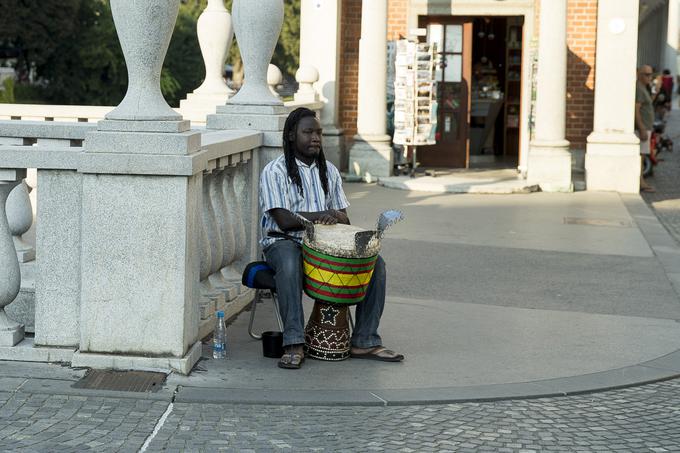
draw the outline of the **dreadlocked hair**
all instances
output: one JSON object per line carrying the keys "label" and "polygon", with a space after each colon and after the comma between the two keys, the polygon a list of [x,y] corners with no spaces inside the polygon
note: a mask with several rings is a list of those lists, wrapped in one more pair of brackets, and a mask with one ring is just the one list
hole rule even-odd
{"label": "dreadlocked hair", "polygon": [[[296,147],[295,142],[297,125],[302,118],[309,117],[316,117],[315,112],[304,107],[300,107],[291,112],[287,118],[284,126],[283,135],[283,147],[288,177],[297,187],[300,195],[304,197],[302,182],[295,156]],[[324,193],[327,197],[329,191],[328,186],[327,165],[324,153],[321,147],[316,160],[318,166],[321,183]]]}

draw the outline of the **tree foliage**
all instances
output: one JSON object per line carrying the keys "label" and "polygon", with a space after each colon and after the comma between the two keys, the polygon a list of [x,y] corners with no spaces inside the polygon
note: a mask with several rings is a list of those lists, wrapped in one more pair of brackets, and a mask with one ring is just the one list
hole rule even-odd
{"label": "tree foliage", "polygon": [[[109,0],[0,0],[0,11],[12,13],[0,15],[0,58],[11,57],[18,75],[15,93],[18,102],[36,102],[58,104],[117,105],[123,98],[127,85],[127,71],[111,14]],[[208,0],[183,0],[161,75],[161,89],[168,102],[175,106],[201,83],[206,74],[196,33],[197,19],[206,6]],[[283,30],[272,61],[287,75],[292,76],[299,65],[299,22],[300,0],[285,1],[285,17]],[[227,61],[238,71],[241,65],[237,44],[234,39]],[[28,83],[31,71],[36,77],[35,83]],[[225,6],[231,11],[232,0],[225,0]]]}

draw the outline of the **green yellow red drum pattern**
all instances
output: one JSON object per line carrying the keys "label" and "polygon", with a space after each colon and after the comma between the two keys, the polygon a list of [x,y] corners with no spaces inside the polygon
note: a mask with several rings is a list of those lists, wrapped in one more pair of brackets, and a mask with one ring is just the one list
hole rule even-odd
{"label": "green yellow red drum pattern", "polygon": [[366,258],[343,258],[326,255],[303,244],[303,266],[305,278],[304,287],[305,293],[315,299],[331,303],[344,304],[355,304],[362,301],[365,297],[367,288],[372,276],[377,256]]}

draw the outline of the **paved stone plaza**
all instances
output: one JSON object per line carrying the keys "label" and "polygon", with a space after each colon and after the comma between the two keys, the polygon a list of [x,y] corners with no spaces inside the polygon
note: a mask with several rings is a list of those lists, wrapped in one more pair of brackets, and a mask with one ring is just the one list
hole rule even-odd
{"label": "paved stone plaza", "polygon": [[[426,406],[368,407],[333,407],[230,405],[175,403],[163,425],[147,446],[148,451],[224,451],[243,452],[266,451],[333,451],[474,452],[478,451],[501,452],[575,451],[658,452],[680,451],[680,380],[621,390],[567,397]],[[132,399],[0,392],[0,451],[139,451],[154,430],[155,424],[168,407],[167,402]]]}
{"label": "paved stone plaza", "polygon": [[[364,185],[348,185],[354,223],[370,225],[378,206],[404,208],[408,219],[387,238],[384,251],[391,276],[383,337],[388,345],[407,354],[407,361],[396,366],[349,361],[338,364],[308,362],[299,373],[279,371],[272,360],[259,357],[258,343],[247,339],[245,315],[230,324],[230,358],[222,363],[203,359],[189,378],[172,375],[159,393],[139,394],[73,389],[72,384],[84,375],[84,370],[55,365],[0,362],[0,451],[341,451],[483,451],[506,452],[555,451],[615,451],[648,452],[680,451],[680,384],[678,364],[674,362],[680,314],[675,273],[680,213],[675,184],[680,158],[680,151],[666,155],[651,181],[660,191],[646,197],[674,241],[636,198],[609,194],[455,195],[412,193]],[[325,403],[329,386],[343,390],[335,404]],[[599,225],[572,225],[563,218],[599,220]],[[378,399],[351,401],[363,387]],[[568,396],[537,397],[542,393],[557,395],[562,387],[550,387],[548,383],[560,382]],[[293,404],[264,404],[271,395]],[[434,333],[426,329],[437,319],[444,324]],[[671,129],[680,132],[680,118],[672,116]],[[439,397],[441,404],[418,403]],[[247,399],[258,400],[258,404],[239,404]],[[272,321],[260,313],[259,323]],[[514,399],[496,399],[515,392]]]}

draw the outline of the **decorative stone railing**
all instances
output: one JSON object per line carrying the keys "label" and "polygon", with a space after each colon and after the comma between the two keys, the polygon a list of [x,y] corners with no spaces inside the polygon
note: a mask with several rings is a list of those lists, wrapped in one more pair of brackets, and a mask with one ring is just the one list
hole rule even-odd
{"label": "decorative stone railing", "polygon": [[[36,281],[28,284],[23,280],[21,287],[31,290],[14,301],[22,305],[20,323],[32,325],[30,331],[36,331],[32,347],[17,347],[11,357],[21,360],[49,361],[56,360],[71,362],[73,351],[79,348],[80,286],[79,260],[81,241],[79,217],[83,174],[92,170],[82,146],[87,134],[96,130],[96,125],[52,122],[0,121],[0,180],[9,169],[22,177],[28,167],[37,169],[38,193],[36,222],[39,226],[35,244],[37,260],[25,262],[7,247],[0,247],[0,263],[21,262],[22,277],[36,276]],[[202,133],[200,151],[177,160],[169,171],[199,176],[202,196],[196,253],[200,256],[200,298],[196,303],[200,337],[207,335],[213,327],[215,310],[224,310],[228,316],[237,315],[252,298],[252,291],[240,284],[240,272],[257,252],[257,183],[259,171],[258,151],[262,143],[262,133],[247,131],[207,131]],[[10,225],[16,219],[33,217],[31,202],[25,199],[11,205],[11,198],[5,208]],[[18,295],[3,297],[0,290],[0,307],[6,306]],[[17,332],[12,341],[6,340],[0,347],[21,341]],[[14,184],[13,194],[21,189],[21,185]],[[21,277],[12,275],[16,287]],[[165,171],[146,167],[146,172]],[[4,217],[5,210],[0,209],[0,217]]]}
{"label": "decorative stone railing", "polygon": [[[267,71],[283,22],[283,0],[233,0],[233,24],[244,64],[245,82],[237,94],[207,114],[204,128],[191,127],[190,121],[168,106],[160,92],[160,68],[169,43],[181,0],[146,0],[142,2],[111,0],[111,8],[128,69],[129,86],[124,100],[94,125],[90,116],[75,112],[71,118],[60,117],[53,106],[46,106],[43,115],[21,114],[18,106],[1,106],[13,118],[30,116],[50,121],[0,121],[0,269],[8,270],[0,281],[0,359],[71,362],[72,366],[125,369],[152,369],[188,373],[201,356],[201,339],[211,330],[211,317],[216,309],[226,309],[227,317],[238,312],[251,300],[252,293],[240,286],[239,275],[245,263],[256,257],[258,231],[257,184],[262,165],[281,153],[281,133],[289,108],[272,94],[267,83]],[[6,210],[5,200],[32,167],[37,172],[34,309],[35,337],[23,340],[23,327],[6,316],[4,308],[19,295],[22,277],[13,235],[25,231],[32,209],[26,199],[26,186]],[[211,0],[209,6],[219,11],[219,0]],[[313,96],[297,100],[315,104]]]}

